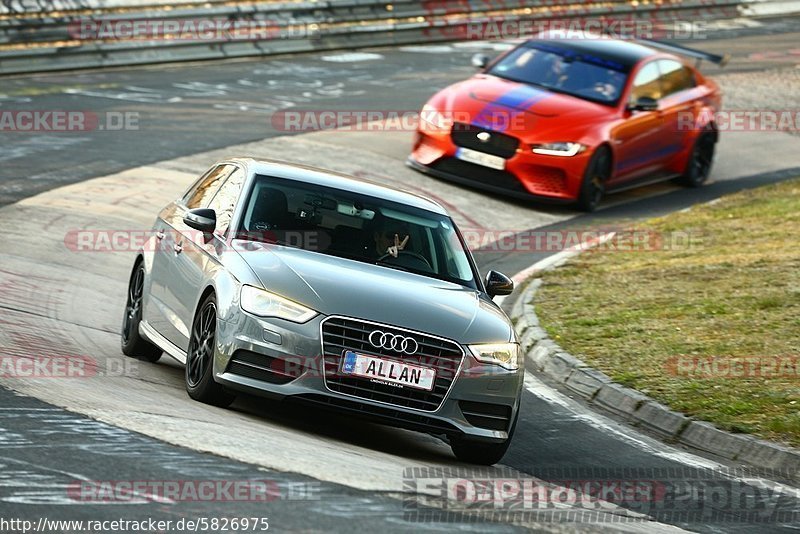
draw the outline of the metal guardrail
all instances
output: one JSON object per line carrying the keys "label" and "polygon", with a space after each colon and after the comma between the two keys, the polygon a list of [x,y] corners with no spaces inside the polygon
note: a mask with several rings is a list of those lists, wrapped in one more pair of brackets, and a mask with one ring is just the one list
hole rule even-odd
{"label": "metal guardrail", "polygon": [[[660,21],[680,20],[687,21],[738,17],[745,0],[673,0],[654,4],[628,0],[605,0],[601,2],[578,0],[437,0],[422,1],[402,0],[351,0],[245,1],[237,0],[164,9],[154,4],[161,0],[137,0],[138,4],[152,4],[139,8],[124,7],[95,10],[77,9],[58,12],[26,12],[0,16],[0,74],[5,74],[254,56],[373,46],[386,46],[465,39],[476,24],[504,21],[521,23],[558,19],[613,18]],[[181,39],[175,34],[168,38],[84,39],[80,25],[142,21],[153,23],[177,22],[188,24],[209,20],[224,21],[245,26],[257,24],[270,29],[268,39],[262,34],[194,40]],[[63,0],[77,5],[93,0]],[[0,0],[4,4],[20,0]]]}
{"label": "metal guardrail", "polygon": [[30,14],[75,11],[124,9],[139,9],[151,7],[172,7],[183,4],[203,4],[230,2],[227,0],[206,0],[202,2],[195,0],[0,0],[0,16],[7,14]]}

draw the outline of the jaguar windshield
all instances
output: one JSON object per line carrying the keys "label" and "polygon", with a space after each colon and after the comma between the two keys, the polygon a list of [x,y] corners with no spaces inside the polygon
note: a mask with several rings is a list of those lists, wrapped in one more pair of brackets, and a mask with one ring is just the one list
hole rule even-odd
{"label": "jaguar windshield", "polygon": [[508,54],[489,70],[489,74],[514,81],[541,87],[552,91],[606,104],[614,104],[619,98],[625,85],[627,74],[625,67],[607,59],[582,54],[568,49],[541,43],[526,43]]}

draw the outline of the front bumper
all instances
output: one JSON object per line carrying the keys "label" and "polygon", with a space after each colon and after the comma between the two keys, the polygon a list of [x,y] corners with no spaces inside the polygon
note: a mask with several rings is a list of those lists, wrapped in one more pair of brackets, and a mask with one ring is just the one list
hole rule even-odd
{"label": "front bumper", "polygon": [[510,423],[516,417],[523,383],[523,370],[509,371],[498,366],[481,364],[466,351],[451,386],[438,408],[429,410],[411,408],[393,403],[377,401],[332,390],[326,379],[320,324],[327,318],[319,316],[304,324],[297,324],[277,319],[263,319],[241,312],[231,322],[219,321],[214,372],[215,380],[230,389],[273,398],[300,402],[414,430],[451,436],[462,436],[484,442],[501,442],[507,440]]}
{"label": "front bumper", "polygon": [[413,150],[407,161],[408,165],[422,172],[445,179],[474,186],[486,190],[520,198],[541,200],[546,202],[567,203],[577,201],[583,179],[591,154],[589,150],[571,157],[553,156],[534,154],[526,143],[521,142],[515,153],[507,158],[504,170],[496,170],[460,160],[455,156],[459,146],[454,143],[449,132],[417,132]]}

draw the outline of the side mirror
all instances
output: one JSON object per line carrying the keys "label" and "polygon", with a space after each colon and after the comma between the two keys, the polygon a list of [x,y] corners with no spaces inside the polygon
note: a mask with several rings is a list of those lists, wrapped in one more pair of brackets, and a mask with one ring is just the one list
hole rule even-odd
{"label": "side mirror", "polygon": [[507,276],[499,272],[491,270],[487,273],[485,283],[486,292],[490,297],[508,295],[512,293],[514,288],[514,282]]}
{"label": "side mirror", "polygon": [[214,210],[207,208],[196,208],[188,211],[184,217],[183,220],[186,225],[201,232],[209,234],[213,233],[216,227],[216,215]]}
{"label": "side mirror", "polygon": [[631,111],[654,111],[658,110],[658,101],[650,97],[642,96],[644,97],[639,97],[636,101],[628,105],[628,109]]}
{"label": "side mirror", "polygon": [[471,61],[472,66],[478,69],[483,69],[489,64],[490,60],[489,56],[484,54],[478,53],[472,56]]}

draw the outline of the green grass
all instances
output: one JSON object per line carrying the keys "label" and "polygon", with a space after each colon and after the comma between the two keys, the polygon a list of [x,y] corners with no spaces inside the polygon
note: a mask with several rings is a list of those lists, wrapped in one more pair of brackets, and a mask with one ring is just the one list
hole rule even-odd
{"label": "green grass", "polygon": [[[560,268],[546,274],[534,305],[543,327],[567,350],[600,369],[619,382],[642,391],[674,409],[729,430],[748,433],[800,446],[800,221],[800,179],[726,196],[718,202],[650,221],[635,228],[677,238],[672,249],[623,251],[603,250],[587,252]],[[740,376],[718,370],[734,362],[759,358],[774,361],[779,357],[795,365],[776,376],[748,372]],[[717,372],[677,371],[676,362],[713,358]]]}

